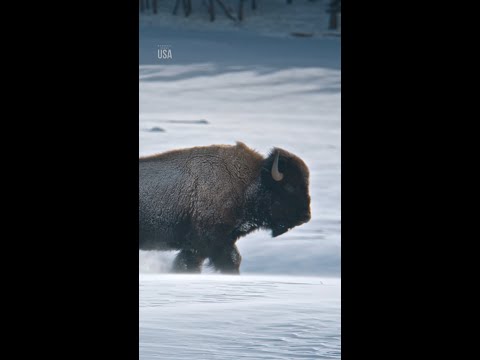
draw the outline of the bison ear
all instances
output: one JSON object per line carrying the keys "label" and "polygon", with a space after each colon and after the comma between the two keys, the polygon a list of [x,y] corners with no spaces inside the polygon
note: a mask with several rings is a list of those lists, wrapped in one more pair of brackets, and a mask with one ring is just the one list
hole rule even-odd
{"label": "bison ear", "polygon": [[277,150],[274,161],[272,167],[271,172],[272,176],[275,181],[280,181],[284,178],[284,174],[279,171],[278,167],[280,151]]}

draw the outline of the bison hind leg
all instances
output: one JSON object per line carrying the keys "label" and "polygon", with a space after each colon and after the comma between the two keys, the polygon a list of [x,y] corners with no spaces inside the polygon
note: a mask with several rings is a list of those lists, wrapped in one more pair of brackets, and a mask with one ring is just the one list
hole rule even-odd
{"label": "bison hind leg", "polygon": [[200,273],[201,271],[202,264],[205,258],[201,256],[194,250],[181,250],[177,255],[174,261],[172,271],[176,273]]}
{"label": "bison hind leg", "polygon": [[233,246],[229,246],[222,249],[218,249],[211,254],[209,258],[209,265],[214,267],[214,268],[222,273],[227,274],[238,274],[241,272],[239,270],[241,262],[241,256],[236,246],[234,244]]}

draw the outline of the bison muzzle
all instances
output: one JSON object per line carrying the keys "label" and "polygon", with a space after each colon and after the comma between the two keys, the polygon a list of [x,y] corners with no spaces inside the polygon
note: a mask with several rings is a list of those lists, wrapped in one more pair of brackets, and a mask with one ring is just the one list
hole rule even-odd
{"label": "bison muzzle", "polygon": [[180,250],[172,266],[175,272],[200,272],[204,260],[208,258],[211,266],[223,273],[239,274],[241,257],[235,244],[238,239],[257,229],[268,229],[276,237],[310,220],[309,171],[304,162],[298,157],[280,148],[274,148],[267,158],[239,142],[234,146],[216,145],[171,151],[139,159],[139,250]]}

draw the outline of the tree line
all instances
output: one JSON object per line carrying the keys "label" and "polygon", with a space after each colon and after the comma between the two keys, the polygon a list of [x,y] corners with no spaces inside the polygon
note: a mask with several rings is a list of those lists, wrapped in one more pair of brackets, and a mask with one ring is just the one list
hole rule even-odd
{"label": "tree line", "polygon": [[[237,9],[232,9],[232,7],[226,5],[223,0],[203,0],[208,12],[210,21],[214,21],[216,17],[216,6],[218,6],[225,15],[230,19],[234,21],[243,21],[245,17],[245,7],[248,2],[252,10],[257,10],[257,0],[238,0]],[[338,17],[341,12],[341,0],[330,0],[326,10],[329,14],[329,29],[334,30],[338,29]],[[188,17],[192,12],[192,0],[176,0],[172,12],[173,15],[177,15],[181,7],[184,17]],[[151,9],[154,14],[158,13],[157,0],[139,0],[140,13]],[[285,0],[288,5],[293,5],[293,0]]]}

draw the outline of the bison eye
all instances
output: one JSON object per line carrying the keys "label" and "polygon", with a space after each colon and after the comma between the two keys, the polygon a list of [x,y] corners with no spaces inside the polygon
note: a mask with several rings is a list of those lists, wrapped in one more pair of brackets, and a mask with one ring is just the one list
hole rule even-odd
{"label": "bison eye", "polygon": [[284,188],[287,192],[292,193],[295,191],[295,188],[289,184],[286,184],[284,187]]}

